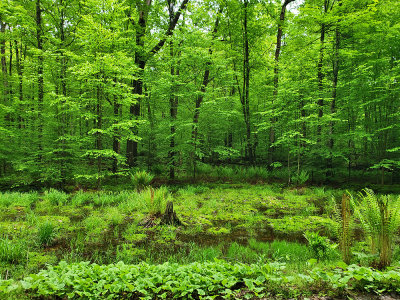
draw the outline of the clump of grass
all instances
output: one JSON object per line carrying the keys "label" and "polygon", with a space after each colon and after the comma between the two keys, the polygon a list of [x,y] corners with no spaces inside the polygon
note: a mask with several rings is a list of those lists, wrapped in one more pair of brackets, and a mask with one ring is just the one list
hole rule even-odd
{"label": "clump of grass", "polygon": [[87,205],[93,202],[93,198],[94,196],[92,193],[84,192],[80,190],[72,197],[71,201],[73,205],[80,206]]}
{"label": "clump of grass", "polygon": [[5,238],[1,238],[0,241],[0,261],[6,263],[16,264],[26,259],[27,253],[27,248],[25,243],[21,241],[17,240],[11,240],[7,237]]}
{"label": "clump of grass", "polygon": [[158,189],[148,188],[141,192],[138,196],[138,201],[143,202],[147,208],[148,213],[153,215],[160,214],[165,210],[166,204],[171,198],[171,196],[167,188],[165,187],[161,187]]}
{"label": "clump of grass", "polygon": [[8,207],[12,205],[15,206],[22,206],[29,207],[39,199],[38,194],[37,192],[24,193],[14,192],[6,192],[4,193],[0,193],[0,207]]}
{"label": "clump of grass", "polygon": [[260,255],[250,248],[248,247],[243,246],[235,242],[230,245],[230,246],[227,252],[227,258],[241,262],[248,263],[252,263],[256,262],[260,259]]}
{"label": "clump of grass", "polygon": [[84,220],[83,223],[87,232],[87,234],[86,239],[95,242],[99,241],[104,233],[107,229],[107,223],[102,217],[95,215],[91,215]]}
{"label": "clump of grass", "polygon": [[137,248],[130,244],[121,244],[123,245],[118,245],[116,249],[116,260],[118,261],[122,261],[125,263],[139,263],[144,257],[146,253],[146,250]]}
{"label": "clump of grass", "polygon": [[108,209],[106,214],[105,217],[113,226],[122,224],[124,219],[124,215],[120,212],[118,208],[114,207]]}
{"label": "clump of grass", "polygon": [[190,251],[188,255],[188,260],[191,261],[197,261],[202,262],[209,261],[213,261],[217,258],[221,258],[222,257],[222,253],[221,246],[211,247],[206,247],[202,248],[193,243],[191,247]]}
{"label": "clump of grass", "polygon": [[57,206],[60,205],[65,205],[68,201],[69,197],[66,193],[59,191],[55,189],[51,189],[47,191],[46,190],[43,197],[45,201],[46,200],[49,201],[51,205]]}
{"label": "clump of grass", "polygon": [[114,205],[119,204],[125,201],[126,193],[101,192],[94,195],[93,196],[93,202],[95,206],[101,207]]}
{"label": "clump of grass", "polygon": [[144,171],[138,171],[132,174],[131,175],[131,179],[132,185],[137,189],[135,190],[140,191],[149,186],[154,177],[155,176],[151,174],[143,170]]}
{"label": "clump of grass", "polygon": [[38,240],[40,245],[43,246],[48,246],[52,245],[56,237],[57,232],[57,228],[56,227],[53,223],[46,221],[46,222],[40,225],[39,224],[38,233]]}

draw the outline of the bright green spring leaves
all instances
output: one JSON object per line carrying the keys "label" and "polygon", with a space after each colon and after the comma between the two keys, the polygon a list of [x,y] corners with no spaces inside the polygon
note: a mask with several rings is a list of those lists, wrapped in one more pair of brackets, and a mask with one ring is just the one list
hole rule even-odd
{"label": "bright green spring leaves", "polygon": [[[0,285],[0,293],[10,293],[16,290],[24,290],[33,296],[53,296],[73,298],[106,299],[137,297],[147,299],[186,298],[214,299],[218,295],[228,299],[240,295],[246,298],[261,297],[280,294],[285,297],[294,297],[307,294],[307,290],[323,285],[327,290],[334,289],[336,295],[343,293],[345,289],[364,290],[371,292],[400,292],[400,274],[397,269],[382,272],[359,266],[342,264],[327,270],[317,269],[313,270],[308,274],[298,274],[294,276],[285,276],[285,265],[281,263],[258,264],[256,265],[232,264],[219,260],[212,262],[195,263],[184,265],[166,263],[161,265],[151,265],[144,263],[137,265],[126,265],[121,262],[109,265],[90,264],[86,262],[71,264],[61,262],[58,266],[50,267],[19,282],[3,281]],[[308,285],[308,289],[303,288]]]}

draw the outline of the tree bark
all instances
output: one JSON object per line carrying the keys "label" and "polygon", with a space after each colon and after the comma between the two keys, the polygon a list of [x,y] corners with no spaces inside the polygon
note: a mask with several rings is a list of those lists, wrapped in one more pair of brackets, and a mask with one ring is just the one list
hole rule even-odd
{"label": "tree bark", "polygon": [[[323,98],[323,78],[324,80],[323,66],[325,46],[325,38],[326,26],[325,21],[322,21],[320,33],[320,44],[318,64],[317,68],[318,72],[317,76],[318,82],[318,89],[319,93],[318,106],[319,107],[318,112],[317,138],[319,142],[320,140],[321,142],[321,129],[322,131],[321,119],[323,116],[324,99]],[[326,14],[328,10],[329,4],[329,0],[324,0],[324,13]]]}
{"label": "tree bark", "polygon": [[[333,68],[332,91],[332,100],[330,108],[330,111],[332,115],[336,113],[336,107],[337,89],[339,69],[339,60],[340,38],[340,21],[339,19],[335,32],[335,40],[333,52],[334,55],[333,60]],[[329,177],[333,176],[333,154],[334,140],[333,136],[334,132],[334,125],[335,125],[333,120],[331,120],[329,126],[329,133],[330,137],[329,142],[330,155],[327,166],[328,170],[328,175]],[[338,3],[341,5],[341,2]]]}
{"label": "tree bark", "polygon": [[[205,65],[205,69],[204,71],[202,83],[200,89],[200,93],[196,96],[195,108],[193,117],[192,134],[192,141],[194,148],[194,153],[196,153],[197,149],[198,137],[198,125],[200,113],[200,108],[204,99],[205,92],[209,82],[210,82],[209,78],[210,74],[210,68],[212,64],[211,58],[213,51],[212,46],[209,46],[208,52],[210,57],[207,61]],[[221,6],[218,11],[218,12],[212,33],[212,41],[214,41],[217,33],[220,20],[220,17],[219,17],[223,10],[223,7]],[[196,173],[196,155],[194,154],[193,157],[194,171],[193,169],[194,178]]]}
{"label": "tree bark", "polygon": [[38,92],[38,109],[37,113],[38,129],[38,159],[40,163],[42,161],[43,143],[43,103],[44,93],[43,62],[44,58],[43,57],[43,38],[42,17],[42,13],[41,4],[40,0],[36,0],[36,35],[38,54],[37,76]]}
{"label": "tree bark", "polygon": [[241,101],[246,129],[246,147],[245,156],[247,161],[252,164],[254,159],[252,139],[251,130],[251,117],[249,103],[249,89],[250,77],[249,54],[248,31],[247,23],[248,21],[248,0],[244,0],[244,9],[243,32],[243,49],[244,53],[243,58],[243,85]]}
{"label": "tree bark", "polygon": [[[177,24],[181,14],[186,8],[189,0],[183,0],[180,7],[174,16],[167,29],[163,38],[147,53],[145,52],[144,43],[147,26],[147,17],[153,0],[147,0],[143,4],[141,0],[137,2],[137,10],[139,13],[138,23],[132,22],[136,28],[136,45],[138,49],[135,53],[135,63],[139,70],[138,74],[135,74],[138,79],[133,81],[133,93],[137,96],[136,103],[130,105],[130,113],[133,119],[137,120],[140,116],[141,105],[141,98],[143,95],[143,77],[144,69],[149,58],[153,56],[162,48],[166,41],[167,37],[171,36]],[[137,165],[138,151],[138,141],[130,138],[127,141],[127,150],[126,154],[128,167],[132,167]],[[132,128],[133,135],[138,135],[138,129],[136,126]]]}
{"label": "tree bark", "polygon": [[4,103],[6,103],[8,99],[8,76],[7,72],[6,51],[6,39],[5,37],[6,23],[3,22],[0,16],[0,33],[1,37],[0,44],[1,66],[2,71],[3,87],[3,99]]}
{"label": "tree bark", "polygon": [[[276,39],[276,46],[274,60],[274,85],[272,101],[272,108],[274,111],[278,95],[279,83],[279,61],[281,50],[283,30],[287,6],[292,2],[296,0],[285,0],[281,7],[280,18],[278,23],[278,27]],[[269,138],[270,146],[268,149],[268,161],[270,165],[274,160],[273,156],[276,148],[272,145],[275,143],[276,137],[275,129],[274,125],[277,121],[275,115],[270,118],[271,125],[269,134]]]}

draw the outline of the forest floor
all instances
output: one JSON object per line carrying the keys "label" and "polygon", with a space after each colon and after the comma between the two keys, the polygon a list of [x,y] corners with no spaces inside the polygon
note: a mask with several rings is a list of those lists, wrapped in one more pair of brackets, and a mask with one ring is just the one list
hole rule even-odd
{"label": "forest floor", "polygon": [[[72,265],[85,261],[102,265],[114,264],[119,261],[133,265],[144,263],[150,265],[175,264],[179,265],[204,264],[223,261],[231,265],[240,264],[261,266],[267,263],[283,274],[292,285],[295,292],[277,292],[282,286],[255,292],[247,285],[235,284],[234,295],[261,298],[263,294],[280,298],[335,299],[325,297],[350,297],[354,299],[393,299],[391,294],[376,298],[374,293],[363,295],[367,291],[382,293],[400,291],[400,277],[396,263],[393,267],[399,278],[386,289],[372,283],[365,289],[359,284],[348,288],[346,284],[336,284],[329,278],[329,287],[314,280],[320,270],[345,270],[337,245],[337,235],[336,204],[346,191],[313,187],[288,188],[280,185],[219,184],[215,185],[191,185],[179,188],[145,189],[141,192],[129,191],[114,192],[80,191],[70,194],[52,190],[41,193],[0,193],[0,265],[1,279],[16,281],[62,261]],[[363,230],[358,222],[354,222],[353,264],[359,268],[368,267],[375,257],[369,253]],[[167,202],[171,200],[182,226],[168,226],[159,224]],[[320,236],[327,237],[324,253],[315,252],[308,244],[305,232],[318,232]],[[305,279],[297,274],[306,274],[313,282],[309,291],[305,290]],[[400,259],[400,249],[396,243],[393,262]],[[16,298],[31,295],[18,291]],[[38,288],[27,287],[39,295]],[[194,298],[202,296],[194,293]],[[358,281],[366,280],[361,276]]]}

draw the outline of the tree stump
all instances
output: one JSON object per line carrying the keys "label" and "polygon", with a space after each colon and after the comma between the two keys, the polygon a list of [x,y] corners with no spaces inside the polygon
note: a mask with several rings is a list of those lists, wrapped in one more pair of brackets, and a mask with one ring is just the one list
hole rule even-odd
{"label": "tree stump", "polygon": [[181,222],[174,211],[173,207],[173,203],[170,201],[167,202],[165,213],[162,216],[160,224],[163,225],[170,225],[179,226],[183,224]]}

